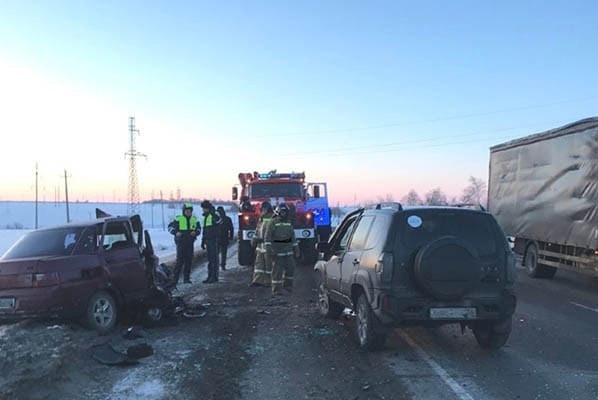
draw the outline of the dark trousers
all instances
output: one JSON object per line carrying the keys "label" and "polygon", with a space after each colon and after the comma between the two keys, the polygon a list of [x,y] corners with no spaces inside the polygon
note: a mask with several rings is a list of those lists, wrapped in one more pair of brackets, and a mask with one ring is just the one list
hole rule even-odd
{"label": "dark trousers", "polygon": [[178,283],[181,271],[182,269],[184,281],[190,280],[190,276],[191,268],[193,257],[193,243],[184,243],[182,244],[178,244],[177,247],[176,260],[173,273],[174,273],[174,281]]}
{"label": "dark trousers", "polygon": [[227,257],[228,241],[220,241],[218,244],[218,252],[220,256],[220,265],[223,270],[225,269]]}
{"label": "dark trousers", "polygon": [[205,245],[206,243],[206,248],[208,263],[208,279],[211,280],[217,281],[219,277],[218,260],[218,243],[217,238],[213,240],[206,240]]}

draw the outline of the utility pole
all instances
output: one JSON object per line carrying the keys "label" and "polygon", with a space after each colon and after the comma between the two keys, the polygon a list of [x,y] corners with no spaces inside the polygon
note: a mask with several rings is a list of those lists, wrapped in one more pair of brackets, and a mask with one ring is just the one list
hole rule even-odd
{"label": "utility pole", "polygon": [[36,163],[35,170],[35,229],[38,229],[38,163]]}
{"label": "utility pole", "polygon": [[65,190],[66,210],[67,223],[71,222],[70,221],[69,207],[68,190],[68,182],[67,177],[68,177],[66,169],[64,170]]}
{"label": "utility pole", "polygon": [[154,212],[155,194],[153,190],[152,189],[151,196],[151,225],[153,229],[154,227]]}
{"label": "utility pole", "polygon": [[139,196],[138,178],[136,168],[136,158],[141,157],[148,158],[145,154],[138,152],[135,146],[135,136],[140,134],[138,129],[136,129],[135,122],[135,117],[129,117],[129,140],[130,142],[129,151],[124,154],[129,157],[129,170],[128,193],[128,212],[130,216],[139,212],[140,194]]}
{"label": "utility pole", "polygon": [[165,227],[164,212],[164,208],[163,193],[161,189],[160,191],[160,197],[161,207],[162,221],[162,225],[163,231],[165,231]]}

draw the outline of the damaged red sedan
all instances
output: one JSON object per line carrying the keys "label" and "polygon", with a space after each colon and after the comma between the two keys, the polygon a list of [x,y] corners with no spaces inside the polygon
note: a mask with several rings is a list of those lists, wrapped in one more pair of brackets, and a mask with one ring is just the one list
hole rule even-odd
{"label": "damaged red sedan", "polygon": [[[106,217],[82,223],[71,223],[61,226],[29,232],[16,242],[0,259],[0,319],[41,318],[58,318],[79,319],[89,327],[103,333],[112,330],[117,322],[120,312],[126,309],[141,307],[149,314],[159,319],[159,307],[167,302],[169,293],[154,283],[157,263],[148,233],[143,234],[140,216],[129,217]],[[146,245],[142,245],[145,237]]]}

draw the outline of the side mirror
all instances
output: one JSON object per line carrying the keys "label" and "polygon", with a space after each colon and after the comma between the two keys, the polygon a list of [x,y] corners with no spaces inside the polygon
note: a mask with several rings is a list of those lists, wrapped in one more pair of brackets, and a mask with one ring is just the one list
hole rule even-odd
{"label": "side mirror", "polygon": [[232,190],[232,200],[237,200],[238,198],[238,189],[237,187],[233,187]]}
{"label": "side mirror", "polygon": [[317,185],[313,187],[314,198],[320,198],[320,187],[321,186]]}

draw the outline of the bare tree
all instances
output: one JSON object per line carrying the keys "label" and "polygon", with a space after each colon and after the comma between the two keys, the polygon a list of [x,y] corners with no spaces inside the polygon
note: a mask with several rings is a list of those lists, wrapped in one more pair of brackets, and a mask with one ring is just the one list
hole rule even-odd
{"label": "bare tree", "polygon": [[435,188],[428,192],[425,196],[425,204],[427,205],[440,206],[444,205],[448,205],[447,197],[444,193],[440,188]]}
{"label": "bare tree", "polygon": [[483,205],[485,202],[487,184],[484,180],[471,176],[469,178],[469,185],[464,189],[460,200],[464,203],[470,203]]}
{"label": "bare tree", "polygon": [[402,198],[402,203],[405,205],[411,206],[418,205],[422,205],[423,203],[422,199],[414,189],[411,189],[408,193],[407,195]]}
{"label": "bare tree", "polygon": [[392,193],[388,193],[384,196],[379,196],[377,197],[378,203],[391,203],[395,201],[394,199],[394,195]]}

